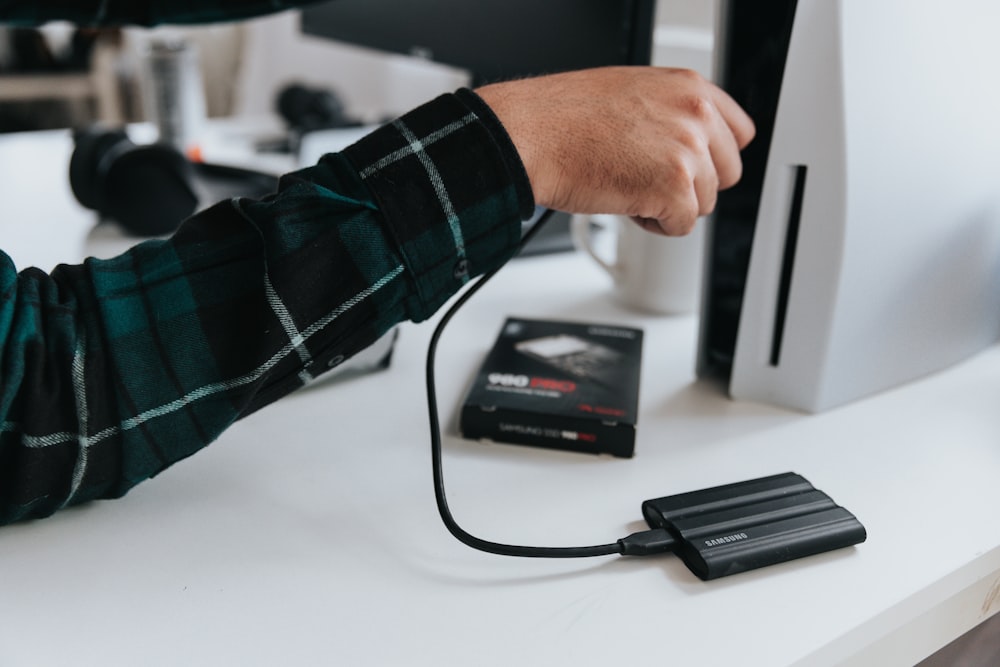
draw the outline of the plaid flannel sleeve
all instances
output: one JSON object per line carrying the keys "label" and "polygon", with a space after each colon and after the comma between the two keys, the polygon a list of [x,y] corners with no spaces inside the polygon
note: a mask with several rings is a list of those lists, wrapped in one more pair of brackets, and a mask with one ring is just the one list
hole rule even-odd
{"label": "plaid flannel sleeve", "polygon": [[382,128],[341,153],[324,156],[317,165],[282,177],[278,193],[265,199],[224,201],[188,220],[170,240],[145,242],[116,258],[57,268],[50,276],[31,268],[18,275],[6,255],[0,265],[0,522],[46,516],[64,506],[98,498],[115,497],[210,443],[227,427],[365,348],[400,320],[424,320],[471,277],[504,263],[518,248],[522,219],[534,209],[529,185],[515,150],[488,107],[468,90],[434,100]]}

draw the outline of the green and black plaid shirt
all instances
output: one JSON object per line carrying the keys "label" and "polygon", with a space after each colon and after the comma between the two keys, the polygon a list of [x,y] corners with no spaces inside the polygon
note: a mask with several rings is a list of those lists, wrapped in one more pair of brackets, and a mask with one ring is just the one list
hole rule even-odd
{"label": "green and black plaid shirt", "polygon": [[[468,90],[425,104],[338,154],[326,155],[317,165],[282,177],[278,194],[261,200],[225,200],[188,220],[170,240],[146,242],[117,258],[59,267],[49,275],[32,268],[19,274],[8,257],[0,252],[0,522],[45,516],[69,504],[117,496],[210,443],[233,422],[292,391],[361,350],[401,320],[424,320],[471,277],[497,266],[514,254],[520,238],[520,220],[533,212],[530,185],[513,145],[487,106]],[[88,23],[99,8],[83,11],[84,1],[14,3],[0,1],[0,17],[35,22],[58,17]],[[213,0],[197,15],[183,11],[184,1],[164,2],[184,20],[207,20],[274,9],[278,3]],[[138,20],[105,13],[102,22]],[[116,2],[90,2],[106,12]],[[152,15],[151,23],[178,16]],[[45,4],[66,7],[41,13]]]}

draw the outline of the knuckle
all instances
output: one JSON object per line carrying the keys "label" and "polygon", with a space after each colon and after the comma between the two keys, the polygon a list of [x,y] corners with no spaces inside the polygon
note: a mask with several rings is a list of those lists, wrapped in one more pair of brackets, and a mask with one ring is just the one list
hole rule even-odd
{"label": "knuckle", "polygon": [[715,107],[712,101],[705,95],[698,92],[692,92],[684,96],[681,100],[682,108],[693,118],[702,123],[707,123],[715,116]]}
{"label": "knuckle", "polygon": [[678,134],[676,139],[678,144],[689,154],[700,155],[707,151],[707,143],[703,136],[692,129],[691,129]]}
{"label": "knuckle", "polygon": [[708,215],[714,210],[717,204],[717,191],[713,189],[701,200],[699,208],[699,215]]}
{"label": "knuckle", "polygon": [[692,230],[699,216],[698,211],[698,204],[692,196],[691,201],[675,201],[657,217],[660,221],[661,232],[668,236],[684,236]]}
{"label": "knuckle", "polygon": [[694,70],[689,68],[678,68],[673,70],[673,73],[678,77],[690,84],[699,85],[704,82],[704,78],[701,74]]}
{"label": "knuckle", "polygon": [[696,216],[686,215],[675,215],[665,221],[663,227],[664,233],[668,236],[677,237],[684,236],[690,233],[694,226],[696,220]]}
{"label": "knuckle", "polygon": [[674,156],[669,165],[668,170],[668,186],[672,189],[683,191],[689,189],[696,179],[696,174],[691,164],[680,156]]}
{"label": "knuckle", "polygon": [[692,218],[692,219],[685,220],[683,224],[677,231],[674,235],[680,237],[688,235],[693,229],[697,219]]}

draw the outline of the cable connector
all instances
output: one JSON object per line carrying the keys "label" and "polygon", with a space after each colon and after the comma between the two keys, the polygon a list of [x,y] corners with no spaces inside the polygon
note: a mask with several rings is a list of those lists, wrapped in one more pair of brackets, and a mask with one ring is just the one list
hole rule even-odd
{"label": "cable connector", "polygon": [[665,528],[657,528],[644,531],[637,532],[618,540],[619,551],[622,555],[631,556],[647,556],[674,551],[677,545],[676,541]]}

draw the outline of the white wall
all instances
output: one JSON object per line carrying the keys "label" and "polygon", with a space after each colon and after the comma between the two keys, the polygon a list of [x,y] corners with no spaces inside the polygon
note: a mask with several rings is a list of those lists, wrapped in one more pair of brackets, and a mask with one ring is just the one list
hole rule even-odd
{"label": "white wall", "polygon": [[656,16],[657,23],[661,25],[670,25],[706,29],[712,29],[715,0],[658,0]]}
{"label": "white wall", "polygon": [[657,5],[656,26],[652,59],[654,65],[694,69],[710,79],[713,70],[712,55],[715,8],[716,3],[712,0],[659,0]]}

